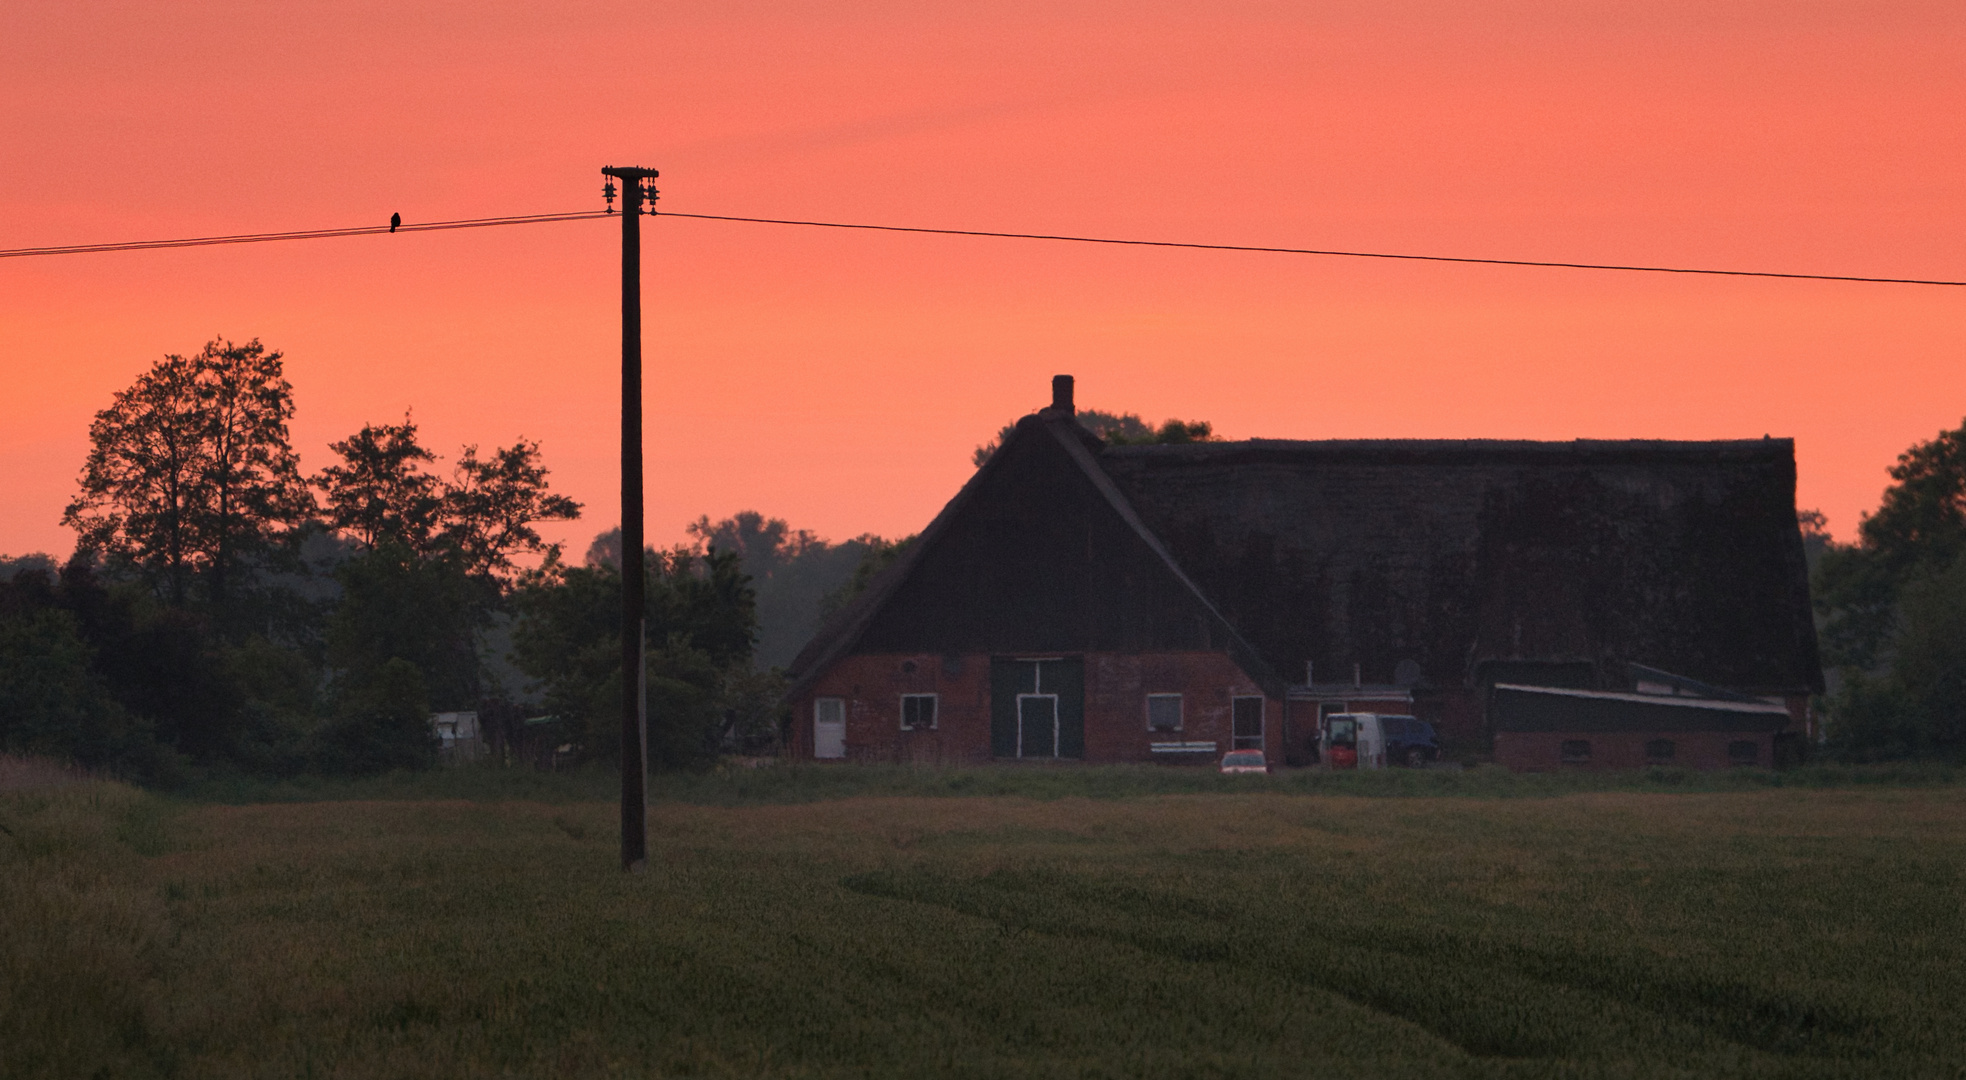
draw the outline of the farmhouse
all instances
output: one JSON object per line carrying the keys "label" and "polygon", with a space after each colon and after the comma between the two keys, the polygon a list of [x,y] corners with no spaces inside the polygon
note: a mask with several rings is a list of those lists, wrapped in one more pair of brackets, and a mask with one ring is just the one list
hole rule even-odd
{"label": "farmhouse", "polygon": [[[958,763],[1000,759],[1096,761],[1211,760],[1232,748],[1264,748],[1274,760],[1302,763],[1321,712],[1415,712],[1460,746],[1490,746],[1513,767],[1557,767],[1581,739],[1565,723],[1598,731],[1669,727],[1697,765],[1716,741],[1696,732],[1753,729],[1760,762],[1768,761],[1776,734],[1804,732],[1821,677],[1795,502],[1791,441],[1250,441],[1168,445],[1107,445],[1075,422],[1071,377],[1057,377],[1051,406],[1025,418],[896,563],[822,629],[793,663],[794,748],[804,758]],[[1673,677],[1705,689],[1696,694],[1642,694]]]}

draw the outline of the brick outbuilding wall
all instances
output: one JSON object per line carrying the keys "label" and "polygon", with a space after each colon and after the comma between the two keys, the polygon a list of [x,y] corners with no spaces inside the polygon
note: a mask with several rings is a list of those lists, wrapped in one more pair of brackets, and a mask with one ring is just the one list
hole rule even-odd
{"label": "brick outbuilding wall", "polygon": [[[1494,734],[1494,760],[1498,764],[1520,771],[1544,771],[1562,768],[1609,769],[1631,769],[1657,765],[1706,770],[1746,763],[1768,768],[1773,762],[1773,732],[1658,732],[1522,732],[1504,731]],[[1590,750],[1588,761],[1564,762],[1563,743],[1572,741],[1589,742]],[[1753,742],[1756,754],[1752,762],[1737,761],[1728,753],[1731,743]],[[1674,745],[1671,759],[1655,759],[1647,755],[1647,743],[1666,739]]]}
{"label": "brick outbuilding wall", "polygon": [[[814,700],[838,697],[846,702],[846,760],[944,765],[988,762],[991,755],[990,654],[880,654],[851,655],[833,663],[794,704],[793,747],[798,758],[814,758]],[[1189,761],[1213,763],[1232,746],[1232,699],[1263,696],[1260,687],[1225,654],[1205,652],[1079,654],[1084,666],[1085,760],[1094,763],[1166,761],[1170,755],[1152,753],[1150,743],[1170,741],[1214,741],[1215,754],[1181,755]],[[1183,694],[1183,727],[1179,732],[1149,732],[1146,696],[1165,693]],[[937,723],[933,730],[911,730],[901,727],[902,694],[937,694]],[[1264,700],[1264,747],[1272,761],[1281,761],[1283,727],[1281,702]]]}

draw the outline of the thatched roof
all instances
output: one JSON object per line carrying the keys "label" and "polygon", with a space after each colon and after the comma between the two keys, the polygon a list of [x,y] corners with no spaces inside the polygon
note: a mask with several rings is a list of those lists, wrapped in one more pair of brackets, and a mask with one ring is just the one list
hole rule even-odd
{"label": "thatched roof", "polygon": [[795,694],[834,658],[856,652],[986,652],[1226,650],[1272,691],[1301,678],[1306,660],[1326,679],[1390,682],[1418,671],[1421,687],[1477,686],[1505,667],[1511,682],[1538,664],[1563,665],[1605,689],[1624,685],[1629,662],[1650,663],[1722,686],[1758,692],[1819,690],[1821,678],[1794,498],[1793,442],[1783,439],[1708,442],[1252,441],[1163,446],[1107,446],[1078,427],[1067,410],[1049,409],[1025,419],[896,565],[814,639],[794,662]]}

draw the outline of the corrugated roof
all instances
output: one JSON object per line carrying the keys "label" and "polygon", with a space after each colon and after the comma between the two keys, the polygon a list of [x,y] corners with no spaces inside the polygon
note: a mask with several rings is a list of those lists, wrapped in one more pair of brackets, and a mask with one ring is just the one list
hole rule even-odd
{"label": "corrugated roof", "polygon": [[1502,684],[1495,687],[1488,708],[1489,721],[1496,732],[1577,733],[1608,732],[1766,732],[1783,730],[1790,718],[1784,707],[1768,704],[1611,692],[1583,691]]}

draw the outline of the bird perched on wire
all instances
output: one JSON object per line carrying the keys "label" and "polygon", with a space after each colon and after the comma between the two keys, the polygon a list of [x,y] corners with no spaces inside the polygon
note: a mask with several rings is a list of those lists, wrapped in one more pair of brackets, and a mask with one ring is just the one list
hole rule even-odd
{"label": "bird perched on wire", "polygon": [[389,224],[389,231],[392,233],[396,231],[401,223],[401,218],[400,213],[392,213]]}

